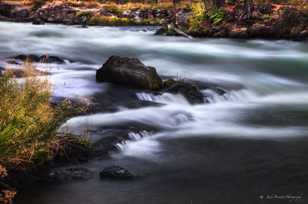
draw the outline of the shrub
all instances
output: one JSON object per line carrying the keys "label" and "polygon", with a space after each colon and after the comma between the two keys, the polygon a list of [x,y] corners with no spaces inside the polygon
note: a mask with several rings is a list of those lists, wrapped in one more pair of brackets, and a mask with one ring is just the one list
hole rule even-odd
{"label": "shrub", "polygon": [[221,9],[213,8],[209,13],[209,18],[212,22],[214,24],[218,24],[222,22],[224,18],[224,11]]}
{"label": "shrub", "polygon": [[206,11],[204,3],[199,2],[197,3],[193,3],[192,6],[192,12],[190,17],[189,18],[189,29],[193,31],[198,30],[200,27],[205,18],[205,11]]}

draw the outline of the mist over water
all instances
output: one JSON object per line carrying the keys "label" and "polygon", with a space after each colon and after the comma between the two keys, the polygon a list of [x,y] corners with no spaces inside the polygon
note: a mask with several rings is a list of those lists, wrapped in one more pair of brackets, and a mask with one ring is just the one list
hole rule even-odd
{"label": "mist over water", "polygon": [[[220,166],[218,172],[226,171],[234,165],[232,172],[241,172],[245,166],[246,162],[255,164],[253,159],[241,155],[246,151],[258,151],[257,146],[250,144],[266,140],[264,154],[272,155],[271,149],[290,156],[289,147],[271,147],[273,141],[294,141],[308,136],[308,44],[303,42],[251,40],[203,39],[192,39],[153,36],[155,28],[133,27],[129,28],[103,27],[90,27],[86,29],[72,26],[54,25],[35,26],[27,24],[4,23],[0,22],[0,66],[5,66],[4,58],[20,54],[48,54],[64,57],[70,61],[65,65],[36,65],[41,69],[51,73],[49,77],[54,86],[54,96],[76,98],[83,97],[90,98],[96,94],[108,90],[108,84],[96,84],[95,79],[95,70],[99,68],[110,55],[137,57],[147,64],[155,67],[160,75],[187,80],[196,80],[200,82],[217,84],[223,87],[228,87],[226,94],[220,95],[209,89],[202,90],[203,95],[208,98],[209,104],[190,105],[182,95],[166,94],[159,96],[140,91],[136,93],[136,99],[160,104],[155,106],[132,109],[120,106],[116,112],[103,113],[99,112],[91,115],[75,117],[64,123],[60,129],[78,134],[88,130],[93,132],[99,128],[110,128],[132,123],[154,128],[155,132],[144,131],[140,132],[130,132],[130,140],[117,145],[119,152],[112,154],[114,158],[107,162],[125,165],[142,174],[149,174],[153,176],[143,183],[119,186],[107,183],[103,187],[96,182],[89,182],[85,191],[85,196],[89,196],[95,204],[110,199],[108,195],[113,190],[121,188],[121,195],[127,198],[130,202],[143,203],[144,199],[137,199],[130,194],[145,190],[145,195],[157,198],[148,203],[158,204],[178,200],[170,203],[190,203],[182,200],[186,194],[174,196],[181,191],[181,179],[187,179],[188,194],[193,195],[202,200],[202,185],[208,185],[203,180],[205,173],[197,170]],[[57,203],[65,203],[65,193],[73,193],[83,185],[75,184],[68,187],[61,187],[57,190],[53,189],[45,190],[51,195],[29,200],[33,203],[52,203],[50,197],[59,195],[64,198]],[[242,160],[224,161],[225,156],[217,150],[218,160],[211,160],[213,145],[210,138],[224,139],[228,142],[217,145],[222,152],[231,150],[230,155],[241,156]],[[205,192],[215,192],[219,189],[224,189],[232,194],[233,190],[227,189],[231,184],[222,187],[218,184],[210,191],[207,186]],[[233,149],[233,141],[251,141]],[[171,193],[167,195],[155,188],[155,184]],[[109,203],[125,203],[119,197]],[[98,168],[105,163],[94,163],[92,168]],[[180,172],[171,177],[172,167]],[[274,167],[265,163],[265,167],[270,169]],[[91,197],[93,192],[101,195]],[[157,194],[164,195],[160,201]],[[211,175],[210,170],[204,170]],[[260,156],[262,161],[266,157]],[[103,199],[101,194],[107,195]],[[159,167],[154,167],[152,162]],[[172,185],[173,180],[176,184]]]}

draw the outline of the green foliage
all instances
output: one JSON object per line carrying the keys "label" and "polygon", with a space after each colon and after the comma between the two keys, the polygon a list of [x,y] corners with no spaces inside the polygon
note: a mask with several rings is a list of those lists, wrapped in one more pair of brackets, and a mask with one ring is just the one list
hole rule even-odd
{"label": "green foliage", "polygon": [[218,24],[222,22],[224,18],[224,11],[221,9],[213,8],[209,13],[209,18],[213,24]]}
{"label": "green foliage", "polygon": [[192,6],[192,13],[189,19],[189,29],[193,31],[198,30],[200,27],[205,18],[205,10],[206,12],[205,5],[201,2],[197,2],[199,3],[193,3]]}
{"label": "green foliage", "polygon": [[218,24],[222,22],[224,18],[224,13],[223,9],[219,9],[214,7],[212,8],[207,9],[204,4],[204,3],[199,2],[197,3],[192,4],[192,13],[189,19],[189,30],[192,31],[200,31],[202,28],[202,23],[207,19],[208,19],[214,24]]}

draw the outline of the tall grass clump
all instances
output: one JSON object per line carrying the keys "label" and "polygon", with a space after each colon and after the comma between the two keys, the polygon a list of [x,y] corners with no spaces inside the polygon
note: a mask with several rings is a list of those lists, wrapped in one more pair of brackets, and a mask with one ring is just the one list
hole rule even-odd
{"label": "tall grass clump", "polygon": [[67,142],[71,143],[78,143],[80,139],[67,135],[60,135],[57,131],[60,124],[64,119],[77,112],[67,100],[57,105],[51,105],[50,100],[52,91],[51,86],[47,79],[41,76],[36,78],[34,68],[30,63],[25,63],[25,73],[26,76],[20,84],[16,79],[11,77],[9,72],[0,77],[0,91],[1,95],[0,100],[0,165],[4,166],[9,171],[10,169],[17,170],[31,169],[36,168],[59,155],[67,146]]}

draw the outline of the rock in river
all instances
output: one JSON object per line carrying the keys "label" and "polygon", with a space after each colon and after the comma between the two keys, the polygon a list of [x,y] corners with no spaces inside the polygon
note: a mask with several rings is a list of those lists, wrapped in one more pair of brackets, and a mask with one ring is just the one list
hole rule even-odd
{"label": "rock in river", "polygon": [[162,81],[157,73],[155,68],[148,66],[144,65],[140,60],[136,58],[132,58],[115,56],[111,56],[96,73],[96,78],[98,82],[108,82],[122,84],[144,89],[154,90],[158,90],[162,88]]}
{"label": "rock in river", "polygon": [[35,63],[49,63],[60,64],[64,64],[65,62],[66,61],[62,58],[56,56],[48,55],[42,55],[40,56],[32,54],[28,55],[20,54],[22,55],[19,55],[12,57],[9,58],[12,63],[14,59],[15,60],[24,61],[29,61]]}
{"label": "rock in river", "polygon": [[103,169],[100,173],[100,178],[102,179],[106,179],[123,180],[129,180],[134,178],[135,176],[126,169],[122,168],[124,167],[116,166],[111,166]]}
{"label": "rock in river", "polygon": [[204,103],[204,97],[200,90],[198,86],[192,83],[182,81],[178,81],[171,79],[164,81],[164,90],[162,91],[172,93],[179,94],[183,95],[191,104],[195,104]]}

